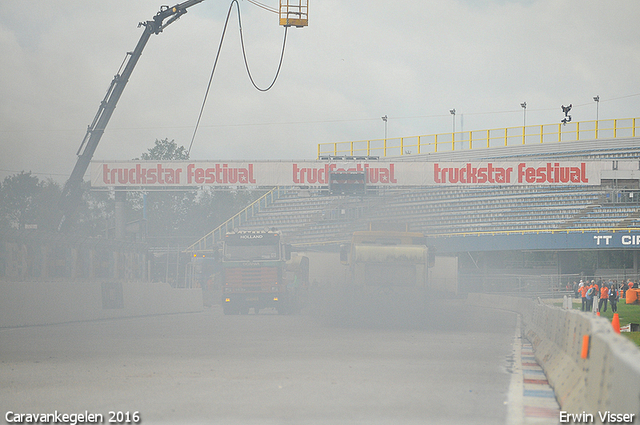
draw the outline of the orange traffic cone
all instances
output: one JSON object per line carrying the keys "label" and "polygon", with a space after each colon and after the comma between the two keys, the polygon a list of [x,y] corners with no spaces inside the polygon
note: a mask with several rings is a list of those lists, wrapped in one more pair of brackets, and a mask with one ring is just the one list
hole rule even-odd
{"label": "orange traffic cone", "polygon": [[612,325],[615,332],[619,334],[620,334],[620,324],[619,317],[618,313],[614,313],[612,321]]}
{"label": "orange traffic cone", "polygon": [[597,316],[600,316],[600,312],[598,311],[596,312]]}

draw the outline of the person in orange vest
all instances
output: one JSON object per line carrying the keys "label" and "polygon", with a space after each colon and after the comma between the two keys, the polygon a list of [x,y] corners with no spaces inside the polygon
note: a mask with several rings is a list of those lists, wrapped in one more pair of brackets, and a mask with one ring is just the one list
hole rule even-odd
{"label": "person in orange vest", "polygon": [[607,308],[607,304],[609,296],[609,289],[605,283],[603,281],[602,286],[602,287],[600,291],[600,298],[598,306],[598,311],[602,312],[606,312]]}
{"label": "person in orange vest", "polygon": [[581,311],[588,311],[587,308],[588,304],[586,296],[589,287],[586,285],[581,281],[580,280],[579,288],[578,290],[581,296],[582,303],[581,306]]}

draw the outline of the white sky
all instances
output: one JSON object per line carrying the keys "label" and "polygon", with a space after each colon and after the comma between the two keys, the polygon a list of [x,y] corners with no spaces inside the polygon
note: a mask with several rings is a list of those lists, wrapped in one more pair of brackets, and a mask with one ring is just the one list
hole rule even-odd
{"label": "white sky", "polygon": [[[308,28],[290,28],[281,75],[272,91],[261,93],[253,88],[244,70],[234,10],[202,122],[190,156],[194,159],[315,159],[318,143],[382,138],[384,134],[383,114],[388,116],[388,138],[448,132],[453,128],[449,109],[456,108],[456,129],[475,130],[523,125],[521,102],[527,101],[527,125],[558,123],[563,117],[561,105],[573,104],[573,121],[595,120],[596,114],[595,94],[600,96],[599,119],[640,117],[640,24],[639,0],[595,0],[454,0],[358,1],[310,0]],[[79,145],[126,53],[134,48],[142,31],[137,22],[151,19],[163,2],[156,0],[22,0],[0,4],[0,178],[24,170],[64,181],[74,166]],[[158,36],[152,36],[130,80],[93,158],[103,160],[128,160],[148,151],[156,139],[172,138],[180,145],[189,146],[230,1],[205,0]],[[258,84],[266,87],[273,77],[278,63],[284,29],[278,25],[277,15],[240,0],[249,65]],[[275,9],[276,0],[261,0]]]}

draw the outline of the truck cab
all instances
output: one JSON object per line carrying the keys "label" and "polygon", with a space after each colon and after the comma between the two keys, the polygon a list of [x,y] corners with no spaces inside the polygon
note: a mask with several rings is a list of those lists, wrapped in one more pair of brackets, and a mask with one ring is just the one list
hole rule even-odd
{"label": "truck cab", "polygon": [[291,261],[291,248],[283,242],[281,232],[269,230],[267,231],[239,231],[227,233],[224,238],[221,259],[222,289],[222,306],[225,314],[247,314],[252,307],[256,314],[263,308],[274,308],[280,313],[289,313],[297,311],[300,307],[300,292],[308,287],[308,258],[306,262],[306,276],[299,269],[304,266],[304,260]]}

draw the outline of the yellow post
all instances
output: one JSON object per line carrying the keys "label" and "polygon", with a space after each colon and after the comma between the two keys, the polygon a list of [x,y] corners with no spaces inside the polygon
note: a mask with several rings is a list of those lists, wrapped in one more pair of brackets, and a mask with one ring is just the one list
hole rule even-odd
{"label": "yellow post", "polygon": [[579,139],[579,126],[580,122],[576,122],[576,141],[580,140]]}
{"label": "yellow post", "polygon": [[504,130],[504,145],[505,147],[508,146],[508,130],[506,127]]}
{"label": "yellow post", "polygon": [[490,146],[490,130],[486,130],[487,134],[487,148],[491,147]]}
{"label": "yellow post", "polygon": [[401,155],[401,156],[404,155],[404,139],[402,136],[400,139]]}
{"label": "yellow post", "polygon": [[[420,154],[421,152],[421,136],[418,136],[418,140],[417,153]],[[635,128],[634,129],[635,131]]]}
{"label": "yellow post", "polygon": [[544,143],[544,125],[540,125],[540,142],[541,144]]}
{"label": "yellow post", "polygon": [[526,127],[524,125],[522,128],[522,145],[525,145]]}
{"label": "yellow post", "polygon": [[434,152],[437,152],[438,150],[438,136],[436,133],[435,137],[434,148]]}
{"label": "yellow post", "polygon": [[350,155],[353,156],[354,154],[354,144],[353,140],[350,144]]}

